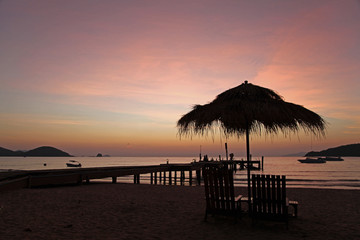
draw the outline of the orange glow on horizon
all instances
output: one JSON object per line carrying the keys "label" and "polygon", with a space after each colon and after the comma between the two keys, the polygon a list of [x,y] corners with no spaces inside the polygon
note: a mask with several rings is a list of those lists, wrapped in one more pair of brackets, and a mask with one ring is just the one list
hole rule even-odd
{"label": "orange glow on horizon", "polygon": [[286,137],[280,134],[274,137],[262,135],[251,136],[251,150],[254,155],[276,155],[308,151],[310,145],[319,150],[333,146],[359,142],[360,126],[359,89],[360,63],[360,39],[358,5],[357,1],[290,1],[282,0],[274,2],[240,1],[222,1],[212,0],[206,5],[200,1],[158,1],[156,5],[143,1],[130,2],[115,1],[104,4],[82,0],[71,2],[39,0],[31,4],[20,1],[2,1],[0,11],[0,28],[5,32],[0,39],[0,133],[0,146],[12,149],[29,149],[45,145],[51,145],[77,155],[93,155],[99,152],[112,155],[168,155],[197,156],[201,145],[204,152],[216,156],[224,152],[223,142],[228,141],[236,156],[244,153],[245,139],[225,139],[218,136],[198,137],[178,139],[176,121],[195,104],[205,104],[213,100],[218,94],[247,80],[252,83],[275,90],[288,101],[301,105],[321,115],[329,124],[326,138],[315,140],[302,132]]}

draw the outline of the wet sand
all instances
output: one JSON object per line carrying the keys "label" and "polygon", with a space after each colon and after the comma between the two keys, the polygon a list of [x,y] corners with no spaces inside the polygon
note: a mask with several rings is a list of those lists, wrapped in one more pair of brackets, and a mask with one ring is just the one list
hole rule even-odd
{"label": "wet sand", "polygon": [[[0,192],[0,239],[280,239],[360,239],[360,212],[358,204],[360,203],[360,191],[354,190],[296,189],[288,189],[287,193],[290,199],[299,201],[298,218],[290,219],[288,231],[284,223],[260,222],[256,226],[251,226],[251,220],[245,216],[236,223],[230,218],[209,216],[207,222],[203,222],[205,206],[203,187],[146,185],[101,183],[101,184],[92,183],[87,185],[29,189],[22,189],[4,192]],[[246,188],[236,188],[236,193],[246,195]]]}

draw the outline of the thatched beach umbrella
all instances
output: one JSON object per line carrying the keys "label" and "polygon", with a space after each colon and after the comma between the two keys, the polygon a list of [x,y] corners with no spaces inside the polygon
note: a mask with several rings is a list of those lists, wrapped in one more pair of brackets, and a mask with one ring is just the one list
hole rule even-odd
{"label": "thatched beach umbrella", "polygon": [[275,134],[279,132],[287,133],[296,132],[301,129],[314,134],[321,135],[325,135],[325,121],[317,114],[299,105],[285,102],[282,97],[277,94],[272,90],[251,84],[246,81],[244,83],[234,88],[228,90],[220,94],[210,103],[203,105],[195,105],[191,111],[178,120],[177,126],[180,137],[182,136],[203,135],[215,128],[220,128],[226,136],[234,136],[239,137],[244,134],[246,135],[247,162],[248,192],[250,198],[250,161],[249,138],[249,133],[261,133],[262,130],[269,134]]}

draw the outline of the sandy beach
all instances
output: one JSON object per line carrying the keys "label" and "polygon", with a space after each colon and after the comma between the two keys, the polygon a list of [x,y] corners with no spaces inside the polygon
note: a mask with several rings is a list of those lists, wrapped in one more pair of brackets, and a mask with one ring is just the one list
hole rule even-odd
{"label": "sandy beach", "polygon": [[[236,223],[231,218],[217,217],[209,217],[207,222],[203,222],[205,206],[203,187],[146,185],[99,183],[93,183],[88,185],[14,190],[0,193],[0,239],[360,239],[360,211],[358,205],[360,201],[360,191],[352,190],[296,189],[288,189],[289,198],[299,201],[299,215],[297,219],[290,219],[288,231],[284,223],[266,222],[261,222],[254,226],[251,225],[251,220],[245,216]],[[246,194],[246,188],[236,188],[236,194]]]}

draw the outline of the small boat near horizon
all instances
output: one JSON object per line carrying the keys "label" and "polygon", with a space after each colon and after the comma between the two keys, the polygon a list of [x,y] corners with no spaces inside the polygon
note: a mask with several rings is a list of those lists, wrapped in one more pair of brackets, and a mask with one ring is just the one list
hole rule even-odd
{"label": "small boat near horizon", "polygon": [[67,167],[81,167],[82,166],[81,163],[75,160],[70,160],[68,161],[70,162],[66,163]]}
{"label": "small boat near horizon", "polygon": [[301,163],[313,163],[317,164],[322,163],[326,163],[326,160],[323,158],[311,158],[307,157],[306,159],[299,159],[298,161]]}
{"label": "small boat near horizon", "polygon": [[326,160],[327,161],[344,161],[344,159],[340,157],[336,157],[326,156],[325,157],[321,157],[321,158]]}

